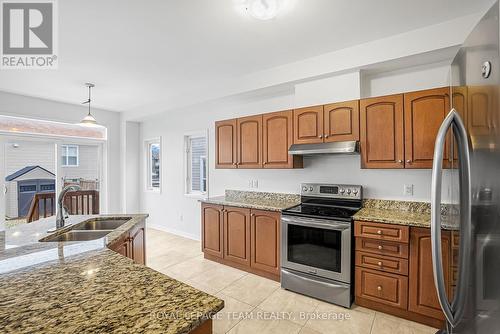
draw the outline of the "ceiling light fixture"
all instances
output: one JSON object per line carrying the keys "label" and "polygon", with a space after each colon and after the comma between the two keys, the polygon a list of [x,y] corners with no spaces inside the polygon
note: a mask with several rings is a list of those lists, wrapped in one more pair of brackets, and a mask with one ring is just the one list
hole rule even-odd
{"label": "ceiling light fixture", "polygon": [[253,17],[260,20],[269,20],[274,18],[277,16],[279,9],[279,4],[277,0],[246,0],[246,9],[250,14]]}
{"label": "ceiling light fixture", "polygon": [[88,87],[88,100],[85,101],[81,104],[88,104],[88,114],[81,120],[80,124],[86,126],[98,126],[97,122],[95,118],[91,113],[91,89],[95,87],[96,86],[92,83],[86,83],[85,86]]}

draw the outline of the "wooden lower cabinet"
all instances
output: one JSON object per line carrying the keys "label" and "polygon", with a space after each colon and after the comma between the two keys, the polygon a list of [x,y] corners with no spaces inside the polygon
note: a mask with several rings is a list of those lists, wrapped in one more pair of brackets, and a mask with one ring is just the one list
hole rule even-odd
{"label": "wooden lower cabinet", "polygon": [[280,273],[280,222],[281,216],[279,213],[260,210],[252,210],[251,219],[251,267],[268,272],[279,277]]}
{"label": "wooden lower cabinet", "polygon": [[[409,305],[408,309],[413,312],[444,320],[444,315],[441,310],[436,291],[434,282],[433,271],[431,247],[431,238],[430,229],[426,228],[412,228],[410,244],[410,277],[415,278],[410,281]],[[450,260],[451,236],[448,231],[442,231],[441,241],[442,247],[442,258],[445,283],[449,288],[450,276]]]}
{"label": "wooden lower cabinet", "polygon": [[223,258],[223,215],[222,211],[224,206],[208,204],[203,204],[201,213],[202,245],[202,249],[205,254],[209,254],[215,257]]}
{"label": "wooden lower cabinet", "polygon": [[224,225],[223,230],[224,242],[223,251],[225,260],[235,262],[244,265],[250,265],[250,209],[230,207],[224,207],[223,212],[223,219]]}
{"label": "wooden lower cabinet", "polygon": [[383,303],[396,308],[405,309],[407,308],[408,296],[408,277],[375,270],[357,267],[355,272],[356,278],[356,296]]}
{"label": "wooden lower cabinet", "polygon": [[280,277],[280,224],[281,216],[279,212],[216,205],[203,203],[201,207],[202,217],[202,248],[205,258],[278,281]]}
{"label": "wooden lower cabinet", "polygon": [[[355,254],[355,301],[358,305],[370,308],[438,328],[442,328],[444,324],[444,316],[439,305],[433,279],[433,271],[430,240],[431,236],[429,228],[410,227],[398,225],[355,221],[355,227],[356,249]],[[452,245],[450,231],[442,231],[442,257],[445,279],[450,294],[451,286],[450,280],[452,269],[451,253]],[[393,241],[384,240],[384,233]]]}
{"label": "wooden lower cabinet", "polygon": [[145,222],[143,221],[135,226],[123,235],[117,240],[109,246],[110,249],[122,255],[131,259],[136,263],[144,265],[146,264],[146,249],[145,238],[146,240],[145,231]]}

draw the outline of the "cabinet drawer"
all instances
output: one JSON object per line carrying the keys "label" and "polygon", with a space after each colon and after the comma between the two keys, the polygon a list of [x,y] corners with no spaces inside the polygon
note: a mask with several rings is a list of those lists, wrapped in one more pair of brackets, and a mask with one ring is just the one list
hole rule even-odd
{"label": "cabinet drawer", "polygon": [[390,242],[379,240],[363,238],[356,238],[356,250],[361,251],[379,254],[379,255],[392,256],[408,259],[408,252],[409,251],[408,244]]}
{"label": "cabinet drawer", "polygon": [[355,262],[356,266],[360,266],[365,268],[379,270],[393,273],[401,275],[408,275],[408,260],[400,258],[393,257],[389,257],[362,252],[356,252],[356,257]]}
{"label": "cabinet drawer", "polygon": [[388,305],[394,307],[406,310],[408,301],[408,277],[398,275],[357,267],[356,268],[356,297],[360,297]]}
{"label": "cabinet drawer", "polygon": [[355,221],[355,236],[357,237],[370,238],[374,239],[407,243],[409,242],[409,227],[389,224]]}

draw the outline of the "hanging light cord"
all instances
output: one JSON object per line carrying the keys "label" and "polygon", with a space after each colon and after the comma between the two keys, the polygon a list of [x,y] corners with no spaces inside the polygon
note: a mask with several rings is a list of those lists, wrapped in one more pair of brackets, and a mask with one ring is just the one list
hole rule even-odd
{"label": "hanging light cord", "polygon": [[91,93],[92,85],[88,84],[89,93],[88,94],[88,100],[85,101],[81,104],[88,104],[88,115],[91,115]]}

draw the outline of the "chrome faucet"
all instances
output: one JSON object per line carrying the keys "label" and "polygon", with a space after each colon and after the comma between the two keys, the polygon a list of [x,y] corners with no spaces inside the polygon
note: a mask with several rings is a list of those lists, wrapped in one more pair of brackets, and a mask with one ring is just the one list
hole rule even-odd
{"label": "chrome faucet", "polygon": [[64,198],[67,192],[70,191],[77,191],[81,189],[81,187],[77,185],[69,185],[65,187],[64,187],[60,193],[58,197],[57,206],[56,225],[55,230],[57,230],[63,228],[65,224],[65,219],[68,218],[68,214],[67,210],[64,206]]}

